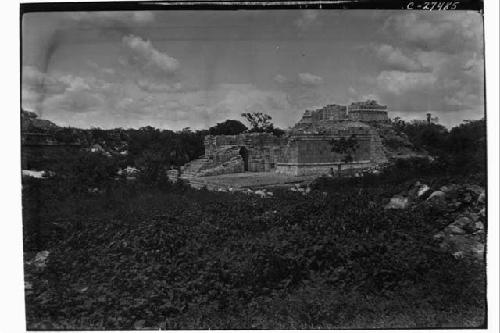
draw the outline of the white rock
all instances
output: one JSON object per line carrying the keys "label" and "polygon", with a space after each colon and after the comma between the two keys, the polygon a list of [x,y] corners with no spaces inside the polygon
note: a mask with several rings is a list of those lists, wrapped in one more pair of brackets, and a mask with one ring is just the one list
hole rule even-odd
{"label": "white rock", "polygon": [[27,170],[22,170],[22,176],[36,178],[40,179],[45,177],[45,171]]}
{"label": "white rock", "polygon": [[469,216],[472,221],[477,222],[479,219],[479,214],[475,213],[470,213]]}
{"label": "white rock", "polygon": [[450,184],[448,185],[443,186],[440,188],[440,192],[441,191],[446,193],[447,192],[453,191],[458,189],[458,185],[454,184]]}
{"label": "white rock", "polygon": [[434,191],[429,197],[427,200],[438,199],[444,199],[445,195],[445,192],[441,191]]}
{"label": "white rock", "polygon": [[484,230],[484,224],[481,222],[476,222],[474,225],[475,229],[480,230]]}
{"label": "white rock", "polygon": [[453,255],[455,259],[460,259],[464,257],[464,253],[462,251],[458,251],[456,252],[455,252],[451,255]]}
{"label": "white rock", "polygon": [[265,197],[266,195],[266,193],[262,190],[258,190],[253,193],[262,197]]}
{"label": "white rock", "polygon": [[460,217],[454,221],[453,225],[455,225],[461,228],[465,227],[464,226],[469,224],[472,223],[471,219],[467,218],[469,217],[461,216],[463,217]]}
{"label": "white rock", "polygon": [[44,268],[46,265],[47,260],[50,252],[45,250],[37,253],[33,261],[31,262],[38,268]]}
{"label": "white rock", "polygon": [[407,197],[399,196],[395,196],[389,200],[391,201],[383,208],[386,209],[404,209],[408,207],[409,201]]}
{"label": "white rock", "polygon": [[484,257],[484,244],[480,243],[477,243],[471,250],[475,257],[479,259],[483,259]]}
{"label": "white rock", "polygon": [[430,190],[430,187],[428,185],[424,184],[420,185],[419,186],[419,190],[418,188],[417,196],[419,197],[426,193],[426,192]]}
{"label": "white rock", "polygon": [[482,208],[479,213],[481,216],[485,217],[485,208]]}
{"label": "white rock", "polygon": [[438,233],[433,236],[434,239],[440,239],[444,238],[444,234],[441,232]]}
{"label": "white rock", "polygon": [[465,234],[465,231],[463,229],[456,225],[451,224],[446,228],[450,233],[457,234]]}
{"label": "white rock", "polygon": [[485,203],[486,199],[486,196],[484,190],[479,196],[477,200],[480,203]]}

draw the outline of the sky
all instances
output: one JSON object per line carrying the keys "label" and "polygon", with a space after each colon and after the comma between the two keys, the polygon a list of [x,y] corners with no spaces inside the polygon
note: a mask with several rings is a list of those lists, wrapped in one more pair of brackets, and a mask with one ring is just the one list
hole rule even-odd
{"label": "sky", "polygon": [[61,126],[113,128],[136,128],[147,126],[174,130],[207,128],[227,119],[242,120],[242,112],[263,112],[271,115],[275,125],[282,128],[292,126],[299,120],[305,109],[319,108],[327,104],[349,104],[354,101],[373,99],[388,106],[390,118],[423,119],[429,111],[444,125],[449,127],[467,120],[483,118],[484,112],[484,77],[483,18],[479,13],[464,11],[300,10],[167,11],[27,13],[22,17],[22,107]]}

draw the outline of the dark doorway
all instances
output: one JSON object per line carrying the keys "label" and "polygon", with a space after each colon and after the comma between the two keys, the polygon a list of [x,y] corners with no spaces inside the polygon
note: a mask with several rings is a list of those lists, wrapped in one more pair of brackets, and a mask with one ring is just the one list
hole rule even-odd
{"label": "dark doorway", "polygon": [[241,147],[239,153],[243,159],[244,163],[244,170],[245,172],[248,171],[248,152],[247,148],[243,147]]}

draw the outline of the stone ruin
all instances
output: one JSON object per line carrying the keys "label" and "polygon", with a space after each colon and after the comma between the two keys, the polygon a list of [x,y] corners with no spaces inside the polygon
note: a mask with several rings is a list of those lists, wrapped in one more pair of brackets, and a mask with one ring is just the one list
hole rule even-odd
{"label": "stone ruin", "polygon": [[[374,101],[352,103],[350,106],[330,105],[314,111],[306,110],[301,120],[281,137],[277,137],[270,133],[245,133],[237,135],[228,135],[206,136],[204,141],[205,149],[204,156],[189,163],[181,168],[181,177],[187,179],[194,177],[199,177],[246,172],[272,172],[295,176],[330,174],[339,171],[339,166],[343,169],[358,169],[371,168],[387,161],[379,134],[370,124],[374,122],[388,122],[387,107],[380,105]],[[345,163],[345,154],[332,152],[332,141],[341,138],[355,138],[357,145],[356,149],[351,153],[351,162]]]}

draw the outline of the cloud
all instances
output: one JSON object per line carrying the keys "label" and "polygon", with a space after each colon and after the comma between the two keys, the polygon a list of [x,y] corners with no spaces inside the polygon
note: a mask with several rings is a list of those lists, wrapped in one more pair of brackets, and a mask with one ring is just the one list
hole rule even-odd
{"label": "cloud", "polygon": [[22,84],[25,89],[30,90],[34,90],[41,93],[53,94],[62,93],[66,88],[67,90],[68,84],[62,80],[61,80],[56,77],[40,72],[36,67],[32,66],[24,66],[22,70]]}
{"label": "cloud", "polygon": [[466,49],[473,49],[478,50],[482,44],[482,17],[480,13],[474,12],[433,12],[417,13],[408,11],[393,15],[384,22],[383,31],[388,35],[395,37],[406,44],[426,50],[441,51],[449,53],[454,53]]}
{"label": "cloud", "polygon": [[178,70],[180,65],[178,60],[166,54],[155,49],[150,41],[141,38],[133,35],[123,36],[122,40],[123,44],[129,52],[127,60],[129,65],[134,65],[139,68],[150,73],[158,73],[158,72],[169,75],[173,74]]}
{"label": "cloud", "polygon": [[308,30],[312,27],[319,24],[318,20],[318,16],[319,14],[318,10],[302,10],[300,16],[294,22],[295,26],[302,32]]}
{"label": "cloud", "polygon": [[422,69],[422,65],[417,61],[405,55],[401,50],[390,45],[384,44],[374,46],[377,57],[384,61],[388,65],[396,69],[408,71],[417,71]]}
{"label": "cloud", "polygon": [[327,97],[321,89],[324,81],[322,77],[309,73],[300,73],[295,77],[290,79],[280,74],[278,74],[273,78],[278,84],[279,89],[285,93],[286,98],[286,102],[292,112],[296,113],[305,108],[320,106],[323,103],[328,101]]}
{"label": "cloud", "polygon": [[95,42],[96,39],[107,38],[112,35],[132,34],[137,30],[145,27],[155,21],[155,14],[150,11],[101,11],[97,12],[56,12],[28,13],[24,15],[22,19],[23,41],[23,65],[32,65],[37,67],[43,72],[47,71],[47,68],[53,54],[58,50],[60,45],[68,43],[89,42],[87,41]]}
{"label": "cloud", "polygon": [[416,114],[432,110],[439,110],[438,113],[451,113],[446,116],[448,122],[454,111],[457,117],[466,113],[480,115],[484,112],[484,59],[482,47],[482,19],[480,14],[468,12],[436,13],[405,12],[395,14],[386,19],[380,32],[382,40],[370,48],[373,54],[382,61],[375,76],[366,78],[366,84],[364,91],[379,97],[382,103],[387,104],[396,111]]}
{"label": "cloud", "polygon": [[323,78],[319,76],[311,74],[312,73],[299,73],[298,75],[300,83],[306,85],[315,86],[319,85],[323,83]]}
{"label": "cloud", "polygon": [[280,74],[278,74],[272,79],[276,82],[280,84],[282,84],[286,82],[287,82],[288,79],[284,76]]}
{"label": "cloud", "polygon": [[55,80],[64,84],[64,91],[44,96],[40,109],[46,118],[53,120],[60,125],[83,127],[97,126],[105,128],[118,127],[139,127],[148,125],[177,130],[187,127],[196,128],[206,128],[226,119],[241,119],[240,113],[258,111],[270,114],[277,125],[286,124],[288,120],[287,113],[294,109],[287,103],[287,94],[278,90],[261,90],[251,84],[219,84],[208,90],[182,89],[179,83],[166,83],[159,85],[145,79],[134,79],[110,81],[111,77],[107,77],[108,81],[87,77],[71,75],[64,73],[51,74]]}
{"label": "cloud", "polygon": [[82,25],[96,27],[96,26],[105,27],[117,27],[135,25],[144,25],[155,21],[155,16],[153,12],[149,11],[100,11],[98,12],[75,12],[67,13],[65,17],[68,20],[78,23]]}
{"label": "cloud", "polygon": [[397,95],[400,95],[404,93],[410,93],[414,90],[432,89],[432,86],[437,80],[432,73],[418,72],[408,72],[392,70],[393,71],[382,71],[376,79],[378,85],[381,89]]}
{"label": "cloud", "polygon": [[136,83],[142,90],[149,92],[171,92],[180,91],[183,87],[183,86],[180,82],[176,82],[171,84],[156,82],[151,81],[151,80],[144,79],[140,79],[136,81]]}
{"label": "cloud", "polygon": [[100,109],[105,102],[104,97],[94,93],[93,91],[81,90],[75,90],[73,91],[68,91],[63,94],[48,97],[43,103],[44,109],[55,110],[59,112],[72,113],[85,113],[97,111]]}

